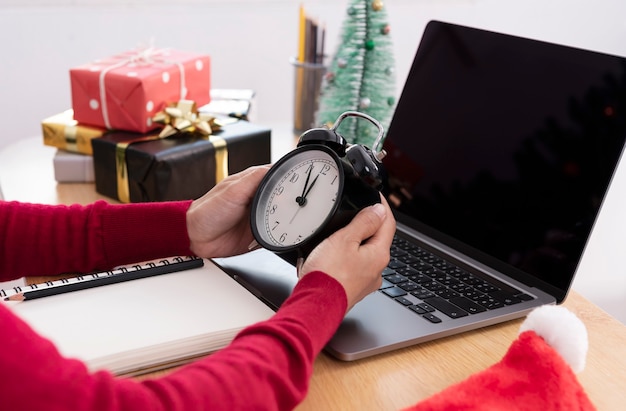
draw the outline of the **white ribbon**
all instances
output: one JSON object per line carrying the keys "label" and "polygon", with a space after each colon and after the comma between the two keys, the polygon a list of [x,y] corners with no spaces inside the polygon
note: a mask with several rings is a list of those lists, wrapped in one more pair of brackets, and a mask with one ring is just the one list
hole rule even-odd
{"label": "white ribbon", "polygon": [[180,62],[168,60],[161,58],[157,58],[166,51],[151,47],[144,50],[140,51],[126,59],[112,65],[101,70],[99,76],[100,105],[105,126],[108,130],[112,128],[110,123],[108,111],[106,95],[105,78],[106,74],[110,71],[132,63],[140,65],[150,65],[156,63],[174,64],[178,67],[180,74],[180,94],[179,99],[183,99],[186,97],[185,92],[186,88],[185,83],[185,72],[183,64]]}

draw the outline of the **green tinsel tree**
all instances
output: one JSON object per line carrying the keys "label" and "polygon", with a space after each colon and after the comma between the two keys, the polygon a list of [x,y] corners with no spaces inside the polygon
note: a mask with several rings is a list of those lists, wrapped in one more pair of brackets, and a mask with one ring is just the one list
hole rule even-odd
{"label": "green tinsel tree", "polygon": [[[320,95],[320,104],[316,123],[331,126],[344,111],[358,111],[369,115],[379,121],[387,131],[395,104],[395,73],[390,30],[385,9],[382,0],[351,0],[343,23],[340,43],[325,76]],[[366,120],[350,117],[343,121],[338,130],[350,143],[366,145],[371,148],[379,130]]]}

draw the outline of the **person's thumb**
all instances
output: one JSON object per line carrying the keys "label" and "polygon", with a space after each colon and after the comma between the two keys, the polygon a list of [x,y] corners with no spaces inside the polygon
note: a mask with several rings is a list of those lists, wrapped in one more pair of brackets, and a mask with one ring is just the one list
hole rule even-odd
{"label": "person's thumb", "polygon": [[345,241],[353,241],[359,244],[371,237],[377,232],[386,216],[385,208],[382,204],[378,203],[363,209],[353,218],[352,222],[345,227],[340,231]]}

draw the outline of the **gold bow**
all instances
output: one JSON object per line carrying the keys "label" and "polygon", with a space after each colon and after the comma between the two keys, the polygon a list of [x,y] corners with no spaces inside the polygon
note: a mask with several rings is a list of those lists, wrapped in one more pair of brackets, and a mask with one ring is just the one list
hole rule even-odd
{"label": "gold bow", "polygon": [[220,130],[221,126],[215,117],[205,113],[198,112],[195,101],[189,100],[180,100],[179,102],[171,104],[162,111],[153,116],[153,122],[165,125],[158,137],[164,138],[179,133],[198,133],[204,136],[210,135],[215,131]]}

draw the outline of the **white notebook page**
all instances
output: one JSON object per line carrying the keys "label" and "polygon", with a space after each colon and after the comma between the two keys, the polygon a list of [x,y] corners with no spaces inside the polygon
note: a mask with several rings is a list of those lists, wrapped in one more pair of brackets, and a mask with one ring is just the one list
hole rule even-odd
{"label": "white notebook page", "polygon": [[80,358],[93,370],[106,368],[120,375],[135,374],[180,362],[215,351],[227,345],[242,328],[270,317],[274,312],[226,274],[209,260],[205,260],[204,267],[52,296],[21,302],[5,302],[13,311],[31,325],[34,329],[54,342],[64,356]]}

